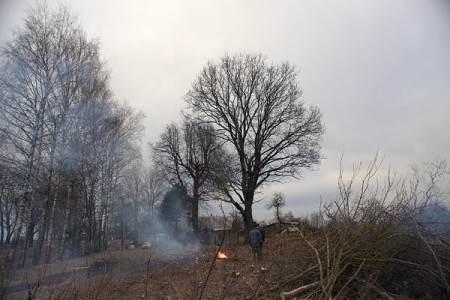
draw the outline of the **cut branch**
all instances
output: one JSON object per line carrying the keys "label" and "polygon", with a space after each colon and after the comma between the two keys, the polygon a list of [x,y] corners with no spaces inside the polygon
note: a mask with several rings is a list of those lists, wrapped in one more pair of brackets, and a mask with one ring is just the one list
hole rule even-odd
{"label": "cut branch", "polygon": [[309,291],[310,290],[316,287],[320,286],[320,282],[315,282],[311,284],[310,284],[300,287],[288,292],[281,292],[280,295],[281,299],[284,300],[291,297],[295,296],[303,292]]}

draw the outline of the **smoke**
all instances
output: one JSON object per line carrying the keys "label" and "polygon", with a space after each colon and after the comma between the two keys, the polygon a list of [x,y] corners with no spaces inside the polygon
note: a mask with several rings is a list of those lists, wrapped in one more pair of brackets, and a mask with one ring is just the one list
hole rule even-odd
{"label": "smoke", "polygon": [[166,193],[156,213],[152,216],[141,230],[142,238],[150,242],[153,248],[166,251],[168,250],[175,251],[183,249],[187,246],[192,250],[200,248],[200,241],[196,234],[193,232],[189,213],[190,209],[188,196],[185,189],[179,185],[175,185]]}

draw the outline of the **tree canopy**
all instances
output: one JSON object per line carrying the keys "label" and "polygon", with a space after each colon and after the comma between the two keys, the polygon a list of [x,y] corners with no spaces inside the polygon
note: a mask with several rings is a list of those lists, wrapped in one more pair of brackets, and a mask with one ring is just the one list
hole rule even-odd
{"label": "tree canopy", "polygon": [[[0,179],[1,188],[14,189],[15,212],[8,214],[14,220],[5,225],[11,242],[7,257],[8,264],[15,262],[17,250],[21,248],[18,267],[24,266],[28,248],[34,245],[33,264],[39,263],[44,240],[47,239],[46,262],[50,260],[52,238],[60,238],[60,256],[64,257],[65,246],[71,241],[74,252],[81,253],[81,235],[84,230],[87,238],[85,253],[106,248],[108,240],[107,232],[112,225],[112,209],[120,197],[119,184],[123,184],[123,172],[132,160],[139,159],[139,140],[142,128],[141,123],[142,115],[127,106],[116,103],[112,97],[108,79],[109,75],[99,54],[99,42],[94,39],[88,39],[75,16],[63,6],[53,10],[44,3],[30,8],[22,26],[15,31],[13,38],[0,50],[0,134],[2,142],[0,149],[0,165],[12,174],[17,174],[17,180],[13,182]],[[1,210],[13,200],[0,198]],[[14,228],[8,228],[13,223]]]}
{"label": "tree canopy", "polygon": [[219,168],[220,157],[223,152],[221,145],[212,126],[208,124],[203,124],[194,122],[186,118],[181,127],[174,123],[168,125],[158,141],[152,147],[152,158],[156,167],[163,176],[173,185],[179,185],[186,189],[189,194],[189,199],[191,206],[191,221],[193,230],[197,233],[199,230],[198,223],[199,203],[205,194],[211,191],[211,182],[216,173]]}
{"label": "tree canopy", "polygon": [[195,117],[204,122],[213,124],[235,159],[236,172],[229,172],[225,174],[237,174],[222,181],[222,186],[228,196],[227,200],[235,206],[242,214],[247,228],[251,226],[253,220],[252,211],[255,193],[262,185],[279,180],[284,177],[298,177],[303,169],[309,169],[320,162],[321,156],[320,151],[324,127],[320,110],[313,106],[306,106],[301,97],[302,93],[297,80],[298,73],[293,66],[286,62],[279,64],[270,64],[262,54],[238,54],[233,56],[225,55],[217,62],[208,62],[192,85],[185,98]]}

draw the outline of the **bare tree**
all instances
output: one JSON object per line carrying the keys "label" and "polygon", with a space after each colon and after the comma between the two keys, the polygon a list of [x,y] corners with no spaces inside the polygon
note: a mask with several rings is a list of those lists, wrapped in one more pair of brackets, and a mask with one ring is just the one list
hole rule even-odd
{"label": "bare tree", "polygon": [[18,176],[13,172],[9,169],[5,167],[0,164],[0,173],[3,175],[0,175],[0,244],[7,243],[5,244],[10,244],[12,235],[15,231],[15,227],[17,222],[18,217],[18,213],[17,200],[19,196],[20,189],[16,184],[19,180]]}
{"label": "bare tree", "polygon": [[139,227],[138,218],[140,206],[142,199],[143,179],[143,173],[141,166],[135,163],[126,175],[125,173],[125,181],[126,195],[127,199],[131,200],[131,203],[133,207],[133,243],[136,245],[139,239]]}
{"label": "bare tree", "polygon": [[436,214],[444,210],[445,205],[435,207],[436,201],[448,202],[448,193],[441,192],[448,187],[448,171],[445,161],[439,160],[422,170],[414,169],[412,174],[400,176],[389,170],[385,178],[377,176],[381,163],[376,156],[363,173],[362,164],[355,165],[349,178],[345,179],[342,167],[338,183],[340,192],[338,198],[321,206],[320,214],[315,215],[316,230],[298,233],[308,249],[299,258],[304,269],[309,270],[297,278],[302,285],[293,291],[281,293],[282,297],[292,297],[299,294],[316,299],[330,299],[353,298],[370,299],[374,298],[397,299],[402,292],[413,295],[428,293],[430,298],[445,299],[450,295],[449,281],[450,267],[448,255],[450,249],[448,215],[441,222],[445,231],[436,231],[437,219],[430,219],[426,212]]}
{"label": "bare tree", "polygon": [[277,220],[279,223],[283,223],[281,208],[285,206],[285,198],[283,193],[275,193],[270,203],[269,202],[266,206],[267,209],[275,209],[275,216]]}
{"label": "bare tree", "polygon": [[163,194],[166,189],[164,180],[162,176],[152,167],[150,168],[144,168],[143,199],[144,197],[144,208],[145,214],[144,219],[149,222],[150,227],[152,227],[155,217],[155,207],[162,199]]}
{"label": "bare tree", "polygon": [[277,65],[269,64],[262,54],[240,54],[233,56],[226,55],[217,63],[209,62],[203,69],[185,98],[196,118],[214,125],[219,132],[219,136],[227,143],[227,148],[232,149],[237,161],[237,176],[228,178],[222,185],[228,196],[227,200],[235,206],[243,216],[246,228],[250,228],[253,221],[252,207],[255,200],[255,194],[261,186],[288,176],[297,177],[302,169],[309,169],[320,161],[321,138],[324,130],[321,120],[322,116],[318,108],[313,107],[307,108],[301,97],[302,93],[297,82],[297,71],[288,62]]}
{"label": "bare tree", "polygon": [[143,116],[129,107],[115,104],[106,99],[100,102],[93,101],[83,110],[86,115],[83,119],[87,125],[83,127],[86,131],[80,133],[79,140],[83,144],[82,153],[82,173],[83,185],[84,216],[87,228],[88,253],[97,252],[107,247],[107,233],[112,221],[111,214],[113,204],[119,202],[125,192],[124,184],[126,185],[125,175],[141,158],[140,154],[139,141],[142,131],[141,120]]}
{"label": "bare tree", "polygon": [[46,181],[43,196],[43,209],[40,216],[39,225],[39,233],[33,257],[34,265],[39,262],[45,236],[48,236],[47,245],[46,261],[49,262],[55,225],[54,220],[57,202],[59,197],[58,192],[61,182],[61,174],[62,166],[67,166],[67,162],[63,161],[65,149],[70,132],[73,128],[73,118],[77,117],[78,107],[82,105],[81,98],[85,101],[103,93],[110,94],[106,85],[107,76],[103,69],[103,64],[98,56],[99,49],[98,42],[94,40],[88,40],[85,33],[78,24],[77,20],[64,6],[51,14],[53,21],[50,25],[54,26],[52,38],[49,43],[56,44],[61,54],[52,59],[58,62],[54,70],[58,81],[51,95],[46,113],[48,120],[46,124],[48,131],[48,140],[44,145],[47,161],[45,165]]}
{"label": "bare tree", "polygon": [[58,226],[54,223],[58,208],[63,210],[65,221],[62,225],[65,246],[69,231],[74,239],[81,236],[81,226],[88,228],[87,232],[89,248],[99,249],[105,245],[110,224],[111,201],[115,201],[116,189],[128,162],[139,157],[139,147],[136,142],[140,138],[142,127],[140,123],[142,116],[126,106],[114,103],[109,86],[108,75],[100,58],[98,41],[88,39],[75,17],[63,5],[53,12],[45,3],[30,8],[23,27],[16,30],[13,39],[1,50],[0,89],[0,134],[3,145],[0,150],[0,161],[20,179],[16,186],[21,190],[17,206],[18,217],[7,257],[7,262],[14,262],[19,243],[22,249],[17,266],[24,266],[28,248],[36,240],[32,263],[39,263],[45,239],[47,237],[47,260],[49,262],[53,239]]}
{"label": "bare tree", "polygon": [[199,229],[198,224],[199,201],[210,186],[207,182],[212,179],[213,173],[218,167],[219,157],[223,152],[214,130],[210,125],[196,123],[186,118],[181,129],[174,123],[168,125],[157,143],[152,147],[154,163],[169,181],[173,185],[177,184],[187,190],[191,191],[190,200],[192,229],[197,233]]}
{"label": "bare tree", "polygon": [[26,225],[25,240],[23,245],[19,262],[19,266],[24,266],[29,241],[33,240],[35,221],[33,223],[35,207],[40,204],[35,196],[40,182],[41,175],[43,165],[45,140],[49,132],[46,124],[50,123],[47,113],[52,96],[59,83],[57,68],[61,62],[60,58],[64,51],[55,38],[55,32],[57,31],[56,18],[50,14],[47,7],[39,5],[30,11],[25,21],[25,28],[15,32],[14,39],[2,49],[3,64],[0,79],[0,84],[2,91],[2,123],[8,125],[0,128],[15,152],[2,158],[19,169],[19,173],[24,174],[23,192],[19,202],[19,217],[15,234],[12,239],[12,247],[8,254],[8,261],[14,260],[15,252],[20,237],[23,233]]}

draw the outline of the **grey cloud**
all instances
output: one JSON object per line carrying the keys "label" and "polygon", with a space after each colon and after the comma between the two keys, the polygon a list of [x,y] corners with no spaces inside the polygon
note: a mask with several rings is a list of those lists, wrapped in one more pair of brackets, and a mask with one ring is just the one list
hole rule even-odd
{"label": "grey cloud", "polygon": [[[101,50],[112,72],[112,85],[116,96],[146,113],[147,139],[153,142],[166,124],[177,119],[180,111],[184,107],[183,96],[208,59],[216,60],[226,52],[261,52],[277,62],[286,60],[296,65],[300,71],[300,82],[306,102],[317,106],[322,110],[327,131],[323,142],[323,154],[328,158],[313,172],[304,172],[305,179],[272,186],[262,197],[269,197],[272,191],[287,191],[287,210],[302,214],[315,208],[319,199],[333,197],[337,187],[337,178],[333,179],[339,167],[339,161],[344,151],[346,163],[371,160],[377,149],[385,158],[385,163],[403,171],[407,171],[410,164],[431,160],[437,155],[450,159],[450,143],[447,136],[450,89],[450,6],[448,1],[397,0],[357,1],[243,1],[142,1],[134,2],[112,1],[63,1],[79,13],[81,22],[89,36],[97,36],[101,42]],[[14,18],[8,18],[8,27],[19,24],[18,6],[7,6],[7,10],[14,9]],[[258,203],[254,208],[259,216],[265,216],[268,212]],[[1,20],[0,42],[5,33]],[[22,0],[21,5],[34,2]],[[58,0],[47,0],[56,4]]]}

